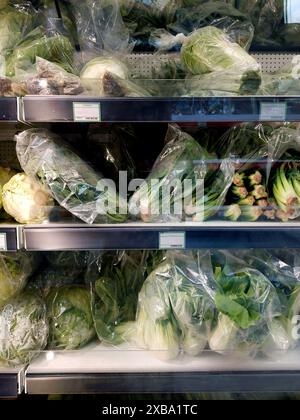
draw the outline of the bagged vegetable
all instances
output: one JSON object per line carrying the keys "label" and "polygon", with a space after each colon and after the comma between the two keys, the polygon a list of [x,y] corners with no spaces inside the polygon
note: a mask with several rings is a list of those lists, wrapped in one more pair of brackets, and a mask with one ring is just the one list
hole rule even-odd
{"label": "bagged vegetable", "polygon": [[262,84],[259,92],[263,95],[276,95],[280,96],[289,95],[298,95],[300,91],[300,56],[294,56],[292,61],[287,65],[282,68],[278,71],[274,73],[270,74],[264,74],[262,80]]}
{"label": "bagged vegetable", "polygon": [[81,80],[83,85],[91,95],[109,97],[122,97],[126,96],[131,97],[144,97],[151,96],[147,90],[137,84],[137,81],[133,81],[129,80],[129,75],[130,73],[128,67],[116,57],[108,56],[99,56],[86,64],[81,73]]}
{"label": "bagged vegetable", "polygon": [[46,314],[46,305],[39,295],[31,291],[27,290],[14,298],[1,308],[0,313],[0,363],[9,366],[14,367],[27,364],[43,350],[44,350],[47,344],[48,332],[48,322]]}
{"label": "bagged vegetable", "polygon": [[33,71],[32,75],[19,73],[17,79],[20,79],[19,85],[20,95],[30,94],[31,95],[80,95],[84,90],[81,84],[80,78],[66,71],[60,66],[56,64],[39,57],[36,57],[36,63],[35,68],[37,69]]}
{"label": "bagged vegetable", "polygon": [[36,17],[36,11],[32,6],[30,2],[8,2],[0,8],[0,54],[8,55],[15,47],[24,37],[32,28],[34,21]]}
{"label": "bagged vegetable", "polygon": [[25,173],[14,175],[8,183],[4,185],[2,197],[4,210],[19,223],[27,224],[32,223],[41,223],[47,221],[50,213],[53,209],[54,203],[49,191],[38,181],[36,179],[26,175]]}
{"label": "bagged vegetable", "polygon": [[[205,160],[207,153],[201,147],[192,137],[175,127],[169,126],[167,137],[168,142],[155,163],[153,168],[150,174],[137,191],[133,195],[129,203],[129,210],[132,216],[141,218],[144,222],[152,222],[181,221],[184,217],[184,203],[191,199],[193,191],[196,187],[201,190],[206,172]],[[191,185],[183,184],[188,181]]]}
{"label": "bagged vegetable", "polygon": [[31,253],[25,252],[19,252],[15,253],[0,253],[0,308],[5,305],[8,301],[20,292],[25,286],[28,279],[33,272],[35,268],[35,259]]}
{"label": "bagged vegetable", "polygon": [[181,351],[193,356],[197,356],[205,349],[209,336],[214,314],[214,305],[212,299],[206,290],[206,286],[209,282],[204,272],[198,270],[197,262],[190,253],[185,253],[168,252],[165,260],[149,276],[140,292],[137,316],[135,337],[139,346],[151,351],[156,356],[164,360],[173,359],[177,357]]}
{"label": "bagged vegetable", "polygon": [[125,26],[120,13],[119,0],[106,0],[102,1],[84,0],[79,2],[76,0],[67,0],[68,7],[74,17],[77,30],[79,44],[83,63],[87,62],[93,58],[99,56],[105,51],[108,53],[125,53],[129,48],[129,33]]}
{"label": "bagged vegetable", "polygon": [[53,62],[63,67],[67,71],[72,73],[73,69],[74,47],[67,37],[55,31],[49,33],[42,27],[37,27],[23,38],[20,41],[15,47],[11,55],[9,55],[6,61],[6,76],[11,77],[15,76],[18,71],[28,71],[36,61],[36,57],[40,57],[51,62]]}
{"label": "bagged vegetable", "polygon": [[208,1],[204,2],[195,2],[195,5],[178,8],[176,11],[175,21],[168,25],[168,28],[172,33],[177,34],[184,33],[182,34],[187,35],[203,27],[212,25],[225,30],[232,40],[242,46],[249,48],[253,38],[254,32],[254,28],[249,17],[231,5],[223,1]]}
{"label": "bagged vegetable", "polygon": [[60,137],[46,130],[40,129],[30,129],[16,136],[17,144],[17,152],[18,158],[23,169],[28,175],[37,177],[51,192],[53,196],[59,204],[75,216],[87,223],[102,222],[124,222],[127,217],[127,204],[123,198],[118,196],[114,188],[109,184],[107,189],[107,184],[102,184],[103,175],[98,174],[73,151],[69,146],[64,143]]}
{"label": "bagged vegetable", "polygon": [[259,271],[252,268],[248,268],[245,262],[226,251],[213,253],[213,264],[217,288],[215,296],[215,304],[220,314],[217,326],[210,340],[210,347],[213,351],[222,352],[237,352],[241,354],[254,356],[260,352],[267,354],[273,350],[287,351],[290,346],[290,340],[287,328],[286,318],[284,318],[281,303],[276,290],[268,278]]}
{"label": "bagged vegetable", "polygon": [[[105,343],[118,345],[125,341],[130,341],[131,337],[132,328],[131,324],[135,319],[138,299],[138,295],[145,279],[145,275],[147,252],[143,251],[134,251],[130,252],[121,252],[116,255],[110,253],[102,258],[100,271],[95,281],[93,278],[94,272],[91,277],[88,272],[85,280],[91,284],[93,318],[96,331],[99,339]],[[95,260],[90,261],[95,267]]]}
{"label": "bagged vegetable", "polygon": [[58,289],[54,289],[47,295],[47,311],[50,331],[49,346],[53,349],[59,349],[70,350],[82,347],[90,342],[95,337],[95,332],[92,315],[90,307],[90,296],[89,292],[86,288],[78,286],[66,286]]}

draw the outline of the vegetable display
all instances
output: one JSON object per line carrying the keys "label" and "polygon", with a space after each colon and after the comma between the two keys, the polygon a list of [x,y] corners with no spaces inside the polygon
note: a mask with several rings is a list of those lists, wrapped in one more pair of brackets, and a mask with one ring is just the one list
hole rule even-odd
{"label": "vegetable display", "polygon": [[43,350],[44,350],[47,344],[48,334],[48,322],[46,314],[46,305],[39,295],[30,291],[25,291],[11,300],[5,306],[0,309],[0,364],[11,366],[26,365]]}
{"label": "vegetable display", "polygon": [[78,286],[66,286],[58,289],[54,289],[47,295],[47,311],[49,322],[49,335],[50,333],[49,344],[50,348],[57,349],[72,350],[83,346],[91,341],[95,337],[95,332],[90,305],[90,296],[89,292],[86,288]]}
{"label": "vegetable display", "polygon": [[127,215],[127,205],[123,198],[119,196],[114,189],[101,184],[102,175],[97,173],[85,162],[58,136],[46,130],[40,129],[30,129],[16,136],[17,142],[17,154],[21,165],[26,174],[37,178],[51,191],[52,195],[59,204],[75,216],[87,223],[93,223],[97,221],[108,222],[125,222]]}

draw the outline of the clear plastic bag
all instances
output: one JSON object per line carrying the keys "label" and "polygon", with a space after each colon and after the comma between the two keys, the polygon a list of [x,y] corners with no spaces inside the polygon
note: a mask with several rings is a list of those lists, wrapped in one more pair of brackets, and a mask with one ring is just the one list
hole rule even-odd
{"label": "clear plastic bag", "polygon": [[8,302],[0,311],[0,363],[11,367],[15,367],[21,365],[26,365],[43,350],[44,350],[47,344],[48,334],[48,322],[46,314],[46,306],[44,301],[37,293],[27,290],[17,296]]}
{"label": "clear plastic bag", "polygon": [[184,220],[184,204],[190,203],[194,191],[203,187],[204,179],[206,172],[206,165],[205,160],[207,153],[192,137],[173,126],[169,126],[166,141],[167,144],[156,161],[150,174],[133,195],[129,203],[129,210],[132,216],[140,218],[145,222],[156,222],[179,221]]}
{"label": "clear plastic bag", "polygon": [[209,281],[204,272],[199,271],[197,262],[192,253],[186,253],[168,252],[165,259],[148,277],[140,293],[134,338],[139,346],[152,352],[157,357],[164,360],[175,359],[182,352],[192,356],[198,356],[206,348],[214,316],[214,306],[213,301],[206,290]]}
{"label": "clear plastic bag", "polygon": [[34,255],[27,252],[20,252],[14,253],[0,253],[0,308],[8,302],[12,298],[16,295],[23,290],[29,278],[34,271],[36,267],[36,260]]}
{"label": "clear plastic bag", "polygon": [[128,251],[115,254],[110,253],[91,259],[91,263],[86,276],[86,282],[90,284],[91,290],[91,303],[95,328],[99,339],[105,343],[114,345],[118,345],[125,341],[131,341],[132,324],[135,320],[138,299],[138,295],[145,279],[146,265],[148,256],[148,252],[144,251]]}
{"label": "clear plastic bag", "polygon": [[217,286],[215,297],[216,307],[219,313],[217,326],[210,339],[210,346],[211,350],[222,353],[235,352],[243,356],[254,356],[260,353],[269,354],[273,351],[287,351],[290,346],[290,337],[288,332],[286,319],[284,315],[282,305],[276,289],[268,278],[259,271],[248,266],[246,262],[227,251],[212,252],[212,263]]}
{"label": "clear plastic bag", "polygon": [[90,296],[89,291],[86,287],[73,285],[57,288],[51,290],[46,299],[47,305],[47,313],[49,321],[49,348],[54,349],[72,350],[82,347],[90,342],[95,336],[95,332],[92,314],[90,304]]}
{"label": "clear plastic bag", "polygon": [[106,0],[102,1],[88,0],[82,0],[79,2],[76,0],[67,0],[74,17],[77,29],[79,44],[81,52],[81,58],[84,64],[93,58],[98,56],[105,52],[114,54],[119,53],[123,53],[129,49],[129,34],[122,19],[118,0]]}
{"label": "clear plastic bag", "polygon": [[175,34],[181,33],[188,35],[194,31],[206,26],[213,25],[225,30],[232,40],[242,46],[249,48],[253,38],[254,32],[254,28],[248,16],[242,13],[230,4],[223,1],[206,1],[206,2],[192,6],[179,8],[176,10],[176,14],[174,22],[168,25],[168,29]]}
{"label": "clear plastic bag", "polygon": [[104,223],[123,222],[127,219],[127,201],[117,194],[116,189],[111,183],[107,183],[103,181],[103,176],[97,173],[85,162],[58,136],[46,130],[40,129],[29,129],[16,136],[17,144],[17,152],[18,158],[23,169],[27,174],[39,178],[48,188],[58,203],[75,216],[87,223],[91,224],[97,221]]}
{"label": "clear plastic bag", "polygon": [[[36,65],[28,71],[24,73],[24,71],[18,71],[16,76],[14,79],[13,87],[14,91],[20,95],[30,94],[31,95],[41,95],[45,96],[50,95],[81,95],[84,91],[79,77],[73,74],[69,73],[62,67],[57,64],[48,61],[40,57],[36,57]],[[19,92],[15,91],[19,90]]]}

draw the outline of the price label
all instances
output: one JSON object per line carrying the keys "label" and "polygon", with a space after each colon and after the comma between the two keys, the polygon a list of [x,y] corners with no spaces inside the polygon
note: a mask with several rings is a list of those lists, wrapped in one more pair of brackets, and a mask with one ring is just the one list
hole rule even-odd
{"label": "price label", "polygon": [[83,103],[78,102],[74,102],[73,105],[74,122],[101,122],[101,107],[100,103],[95,103],[81,102]]}
{"label": "price label", "polygon": [[7,237],[6,233],[0,233],[0,251],[7,251]]}
{"label": "price label", "polygon": [[261,103],[260,118],[261,121],[284,121],[286,120],[287,112],[287,104],[285,103]]}
{"label": "price label", "polygon": [[186,236],[185,232],[167,232],[165,233],[160,233],[159,240],[159,248],[162,249],[185,249],[186,247]]}

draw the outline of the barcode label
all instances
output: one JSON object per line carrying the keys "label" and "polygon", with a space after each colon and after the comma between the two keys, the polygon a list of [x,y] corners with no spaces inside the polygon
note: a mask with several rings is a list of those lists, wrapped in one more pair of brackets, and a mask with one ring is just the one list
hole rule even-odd
{"label": "barcode label", "polygon": [[0,233],[0,251],[7,251],[7,238],[6,233]]}
{"label": "barcode label", "polygon": [[284,121],[286,120],[287,112],[287,104],[285,103],[261,103],[260,118],[261,121]]}
{"label": "barcode label", "polygon": [[159,248],[162,249],[185,249],[186,247],[186,237],[185,232],[168,232],[166,233],[160,233],[159,240]]}
{"label": "barcode label", "polygon": [[83,103],[75,102],[73,104],[74,122],[101,122],[101,108],[100,103]]}

